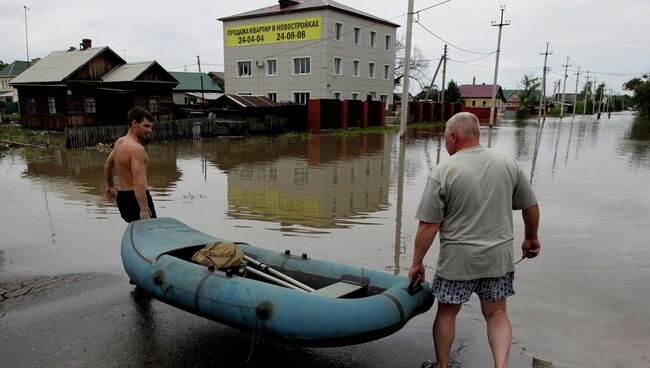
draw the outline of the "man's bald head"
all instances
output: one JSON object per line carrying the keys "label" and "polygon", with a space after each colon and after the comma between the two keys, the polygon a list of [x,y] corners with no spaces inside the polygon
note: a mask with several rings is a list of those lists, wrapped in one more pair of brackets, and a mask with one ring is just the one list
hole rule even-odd
{"label": "man's bald head", "polygon": [[445,137],[445,141],[446,149],[451,156],[461,149],[479,146],[480,132],[478,119],[474,114],[467,112],[462,112],[456,114],[449,119],[446,124]]}
{"label": "man's bald head", "polygon": [[470,139],[476,137],[480,135],[479,124],[478,118],[474,114],[467,112],[462,112],[456,114],[449,119],[446,124],[446,131],[453,131],[457,134],[460,139]]}

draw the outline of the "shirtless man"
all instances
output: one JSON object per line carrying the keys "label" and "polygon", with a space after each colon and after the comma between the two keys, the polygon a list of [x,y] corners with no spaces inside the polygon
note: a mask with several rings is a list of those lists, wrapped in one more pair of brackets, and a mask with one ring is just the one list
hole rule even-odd
{"label": "shirtless man", "polygon": [[[141,141],[151,134],[154,118],[147,110],[136,107],[129,111],[128,116],[130,126],[127,134],[117,140],[112,151],[105,162],[104,170],[107,186],[105,196],[109,203],[116,200],[122,218],[128,223],[139,219],[156,218],[153,202],[147,186],[146,169],[148,159]],[[116,169],[119,180],[119,191],[116,191],[114,184],[114,169]]]}

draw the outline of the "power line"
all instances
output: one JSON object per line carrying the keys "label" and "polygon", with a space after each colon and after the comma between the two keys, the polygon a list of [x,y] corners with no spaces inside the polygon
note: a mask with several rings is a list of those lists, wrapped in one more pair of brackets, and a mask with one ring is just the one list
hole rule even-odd
{"label": "power line", "polygon": [[430,30],[425,26],[418,20],[414,20],[414,22],[421,26],[424,29],[438,39],[446,44],[447,44],[459,50],[470,53],[477,54],[486,55],[494,53],[495,52],[477,52],[469,50],[464,49],[453,44],[443,39]]}

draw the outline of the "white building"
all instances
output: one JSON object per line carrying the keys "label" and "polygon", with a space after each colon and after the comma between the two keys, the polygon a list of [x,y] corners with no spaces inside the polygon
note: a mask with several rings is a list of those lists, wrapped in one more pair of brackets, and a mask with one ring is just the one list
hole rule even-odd
{"label": "white building", "polygon": [[308,0],[300,1],[280,0],[277,5],[219,19],[223,22],[224,34],[224,69],[226,93],[245,95],[262,95],[279,102],[305,103],[309,99],[319,99],[380,100],[392,105],[394,74],[396,24],[330,0]]}

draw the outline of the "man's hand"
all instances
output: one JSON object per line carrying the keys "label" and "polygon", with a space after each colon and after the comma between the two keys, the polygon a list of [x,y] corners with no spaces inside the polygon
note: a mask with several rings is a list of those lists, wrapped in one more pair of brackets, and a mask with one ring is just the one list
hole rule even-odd
{"label": "man's hand", "polygon": [[424,264],[421,263],[417,264],[413,264],[410,269],[408,275],[410,281],[415,281],[413,282],[419,283],[423,282],[425,279],[425,269]]}
{"label": "man's hand", "polygon": [[116,199],[117,192],[115,188],[111,187],[107,187],[105,194],[105,199],[109,202],[114,202]]}
{"label": "man's hand", "polygon": [[537,257],[540,253],[541,249],[541,244],[538,238],[532,239],[524,239],[522,246],[522,258],[533,258]]}
{"label": "man's hand", "polygon": [[141,210],[140,213],[140,219],[149,219],[150,217],[150,213],[148,208],[144,210]]}

